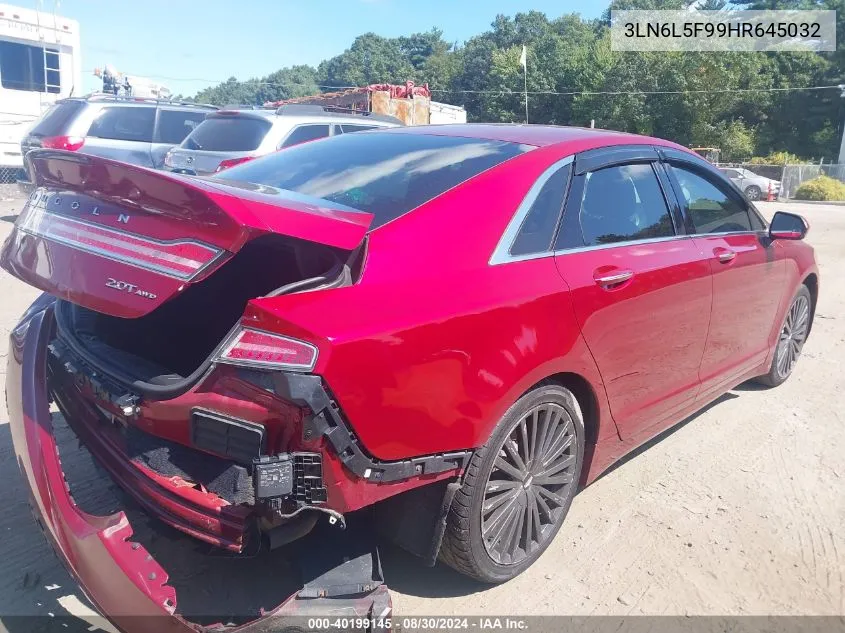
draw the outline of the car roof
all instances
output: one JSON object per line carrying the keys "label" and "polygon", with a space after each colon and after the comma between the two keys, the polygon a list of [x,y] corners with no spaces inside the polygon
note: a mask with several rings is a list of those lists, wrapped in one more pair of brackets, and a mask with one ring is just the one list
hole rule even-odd
{"label": "car roof", "polygon": [[323,123],[354,124],[381,127],[389,127],[393,125],[401,125],[401,120],[392,121],[376,116],[371,117],[361,114],[339,112],[289,113],[281,114],[275,109],[263,109],[229,108],[224,107],[210,114],[208,118],[230,118],[235,117],[262,118],[272,122],[284,122],[296,125],[302,123]]}
{"label": "car roof", "polygon": [[125,97],[114,97],[110,95],[95,94],[75,97],[67,97],[56,102],[57,103],[68,102],[77,102],[92,105],[106,105],[110,107],[165,107],[169,109],[200,110],[210,112],[216,112],[218,108],[214,105],[176,101],[161,99]]}
{"label": "car roof", "polygon": [[383,133],[424,134],[473,138],[518,143],[541,147],[591,141],[594,146],[629,144],[655,144],[677,148],[689,152],[686,148],[666,140],[640,135],[602,129],[547,125],[525,124],[506,124],[471,123],[467,124],[452,124],[413,126],[386,129]]}

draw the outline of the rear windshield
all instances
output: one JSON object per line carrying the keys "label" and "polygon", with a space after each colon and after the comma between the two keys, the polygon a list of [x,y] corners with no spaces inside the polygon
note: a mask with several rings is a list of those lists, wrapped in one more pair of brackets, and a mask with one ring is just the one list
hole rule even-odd
{"label": "rear windshield", "polygon": [[63,101],[53,105],[49,109],[35,126],[30,133],[34,136],[41,137],[55,136],[65,134],[77,114],[83,109],[85,104],[80,101]]}
{"label": "rear windshield", "polygon": [[295,146],[221,172],[217,178],[259,184],[293,191],[374,214],[373,229],[417,207],[451,188],[508,159],[533,148],[532,146],[492,140],[419,134],[396,134],[375,132],[366,134],[344,134],[316,142]]}
{"label": "rear windshield", "polygon": [[200,124],[187,136],[182,144],[182,148],[194,150],[221,151],[233,152],[238,151],[249,151],[257,149],[271,126],[270,122],[264,118],[241,116],[215,116],[206,119]]}

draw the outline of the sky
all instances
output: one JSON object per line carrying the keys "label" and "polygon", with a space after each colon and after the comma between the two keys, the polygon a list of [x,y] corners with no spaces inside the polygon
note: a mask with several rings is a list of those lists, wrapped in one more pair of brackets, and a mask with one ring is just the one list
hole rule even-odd
{"label": "sky", "polygon": [[[538,10],[552,17],[576,11],[586,18],[599,17],[609,0],[389,0],[182,0],[59,0],[58,14],[80,22],[84,92],[100,89],[102,84],[92,74],[94,68],[110,63],[120,72],[148,77],[167,85],[174,94],[192,95],[201,89],[234,76],[241,80],[265,75],[285,66],[304,63],[314,65],[347,49],[356,36],[370,31],[389,38],[440,27],[446,40],[462,42],[487,29],[496,15]],[[11,4],[53,11],[56,0],[4,0]]]}

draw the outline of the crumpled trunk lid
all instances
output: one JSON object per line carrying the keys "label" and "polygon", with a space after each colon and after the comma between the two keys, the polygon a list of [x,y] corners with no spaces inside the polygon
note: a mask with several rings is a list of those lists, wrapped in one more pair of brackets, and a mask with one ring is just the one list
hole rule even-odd
{"label": "crumpled trunk lid", "polygon": [[87,308],[113,316],[128,318],[141,317],[212,273],[255,237],[274,233],[351,252],[363,241],[373,215],[291,192],[268,187],[193,178],[144,168],[98,157],[53,150],[35,150],[29,156],[36,187],[17,220],[15,228],[0,252],[0,265],[11,274],[40,289]]}

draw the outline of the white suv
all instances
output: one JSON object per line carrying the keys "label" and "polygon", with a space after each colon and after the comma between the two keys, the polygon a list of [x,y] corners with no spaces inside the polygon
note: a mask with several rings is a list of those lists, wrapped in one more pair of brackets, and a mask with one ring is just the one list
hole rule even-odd
{"label": "white suv", "polygon": [[400,120],[390,116],[367,113],[348,113],[331,111],[319,105],[283,105],[277,109],[222,109],[211,114],[187,136],[181,144],[169,151],[164,160],[165,169],[195,175],[207,175],[292,145],[340,134],[402,125]]}

